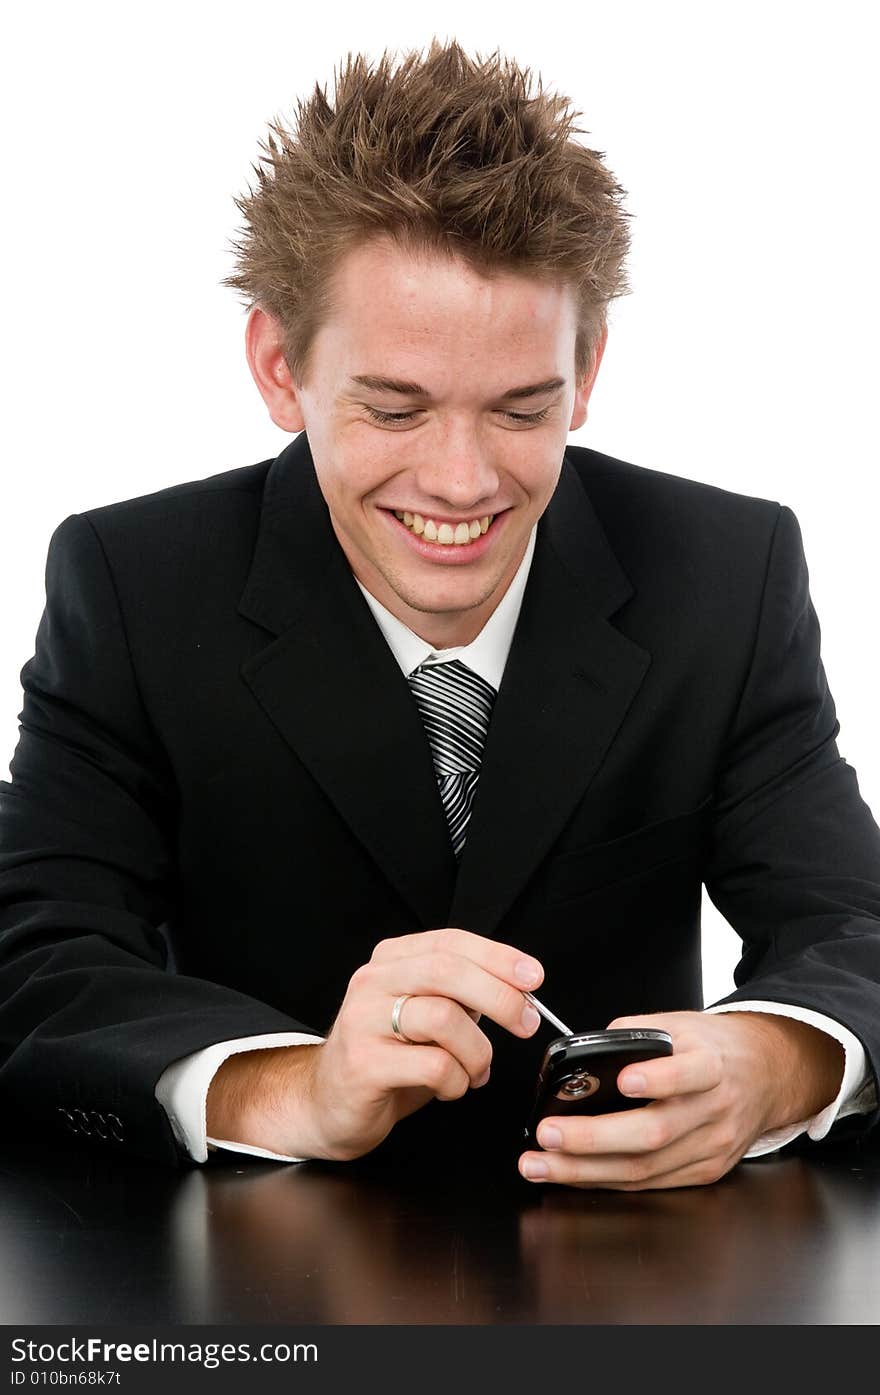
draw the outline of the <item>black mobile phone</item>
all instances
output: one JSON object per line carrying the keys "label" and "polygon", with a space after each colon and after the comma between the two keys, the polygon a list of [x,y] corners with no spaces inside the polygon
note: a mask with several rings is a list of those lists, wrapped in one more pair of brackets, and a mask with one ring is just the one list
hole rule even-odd
{"label": "black mobile phone", "polygon": [[554,1039],[546,1049],[538,1079],[535,1101],[525,1132],[527,1147],[540,1147],[535,1134],[541,1119],[550,1116],[608,1113],[640,1106],[651,1102],[646,1098],[633,1098],[622,1095],[617,1086],[617,1076],[627,1065],[672,1054],[672,1040],[669,1034],[659,1029],[615,1029],[580,1033]]}

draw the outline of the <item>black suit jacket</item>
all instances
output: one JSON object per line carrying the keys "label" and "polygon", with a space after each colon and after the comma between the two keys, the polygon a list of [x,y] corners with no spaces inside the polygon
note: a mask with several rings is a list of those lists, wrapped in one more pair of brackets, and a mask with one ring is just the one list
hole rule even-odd
{"label": "black suit jacket", "polygon": [[[411,692],[338,547],[303,434],[273,459],[65,518],[48,545],[45,611],[26,667],[20,739],[0,796],[0,1100],[6,1124],[172,1162],[182,1157],[153,1088],[168,1063],[217,1040],[273,1030],[328,1031],[351,976],[381,938],[452,924],[509,942],[543,961],[546,999],[576,1029],[603,1026],[616,1015],[701,1007],[700,883],[745,941],[733,995],[801,1004],[839,1019],[862,1039],[875,1072],[880,1054],[880,833],[834,740],[839,728],[824,672],[798,523],[789,508],[569,447],[557,489],[538,527],[532,569],[487,739],[465,850],[456,866],[426,738]],[[483,1021],[495,1048],[491,1085],[456,1102],[434,1102],[394,1130],[398,1145],[455,1149],[463,1136],[519,1146],[546,1032],[525,1043]],[[850,1132],[873,1125],[877,1113],[837,1127]]]}

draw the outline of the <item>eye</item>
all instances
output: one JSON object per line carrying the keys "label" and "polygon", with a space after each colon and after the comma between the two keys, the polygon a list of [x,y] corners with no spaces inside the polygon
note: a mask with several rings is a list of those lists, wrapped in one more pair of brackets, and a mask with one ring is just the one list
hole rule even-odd
{"label": "eye", "polygon": [[387,412],[365,405],[365,409],[369,417],[373,420],[379,423],[393,425],[399,423],[405,423],[413,419],[418,414],[414,411],[395,413],[391,412]]}
{"label": "eye", "polygon": [[[416,410],[401,412],[388,412],[363,404],[369,418],[380,424],[392,426],[409,422],[415,419],[420,413]],[[547,418],[553,408],[549,406],[536,412],[526,413],[504,410],[499,413],[509,421],[520,426],[526,426],[538,424]]]}
{"label": "eye", "polygon": [[502,414],[515,423],[521,425],[527,425],[536,424],[546,419],[551,410],[550,405],[541,410],[533,413],[521,413],[509,411],[504,411]]}

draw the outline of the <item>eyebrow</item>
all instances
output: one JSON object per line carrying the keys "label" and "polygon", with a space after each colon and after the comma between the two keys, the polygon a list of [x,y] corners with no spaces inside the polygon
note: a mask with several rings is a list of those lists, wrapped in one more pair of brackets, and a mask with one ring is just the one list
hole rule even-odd
{"label": "eyebrow", "polygon": [[[368,374],[351,376],[351,382],[358,385],[377,392],[389,392],[414,397],[430,398],[430,393],[420,385],[409,381]],[[502,394],[498,400],[504,401],[519,400],[533,397],[562,388],[565,384],[565,379],[557,376],[538,383],[513,388]]]}

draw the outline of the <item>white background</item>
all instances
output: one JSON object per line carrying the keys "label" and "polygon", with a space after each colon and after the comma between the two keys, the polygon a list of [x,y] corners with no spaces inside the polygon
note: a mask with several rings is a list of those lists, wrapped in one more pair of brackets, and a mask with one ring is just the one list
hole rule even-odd
{"label": "white background", "polygon": [[[275,2],[100,4],[18,6],[5,17],[2,122],[4,314],[0,497],[0,779],[17,741],[21,667],[30,656],[42,608],[45,555],[51,532],[66,515],[274,456],[290,439],[271,424],[248,371],[243,350],[244,308],[219,279],[232,269],[229,239],[238,227],[233,195],[245,191],[269,120],[291,116],[295,96],[328,81],[344,52],[423,47],[434,33],[485,53],[499,47],[573,99],[588,135],[627,192],[633,219],[632,296],[617,303],[588,424],[573,440],[648,466],[787,503],[801,522],[829,680],[841,721],[840,750],[857,769],[865,800],[880,811],[877,531],[878,215],[875,5],[868,3],[608,3],[524,7],[445,0],[432,24],[424,6],[339,1],[321,8]],[[706,900],[704,942],[707,999],[727,991],[739,941]]]}

